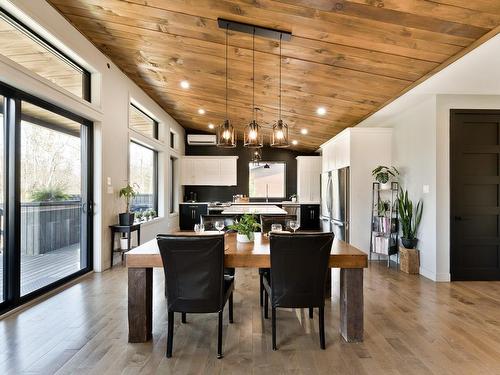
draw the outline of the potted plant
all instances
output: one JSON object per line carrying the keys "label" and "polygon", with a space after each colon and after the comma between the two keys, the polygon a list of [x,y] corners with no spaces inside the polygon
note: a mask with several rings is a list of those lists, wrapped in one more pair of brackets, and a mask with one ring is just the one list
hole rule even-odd
{"label": "potted plant", "polygon": [[143,219],[143,211],[137,211],[139,212],[135,212],[135,219],[137,222],[141,222]]}
{"label": "potted plant", "polygon": [[423,205],[422,201],[419,201],[414,210],[414,204],[408,197],[408,191],[401,189],[398,198],[398,202],[399,218],[403,234],[401,240],[404,247],[408,249],[413,249],[416,247],[418,240],[416,234],[421,220],[423,209]]}
{"label": "potted plant", "polygon": [[130,211],[130,201],[137,195],[137,191],[130,184],[126,184],[128,185],[120,189],[119,194],[120,198],[124,197],[126,204],[126,212],[119,214],[119,224],[123,226],[128,226],[133,225],[134,221],[134,213]]}
{"label": "potted plant", "polygon": [[372,170],[372,176],[374,176],[376,181],[380,183],[380,190],[386,190],[390,189],[390,181],[398,177],[400,172],[393,166],[389,167],[381,165]]}
{"label": "potted plant", "polygon": [[151,213],[149,209],[147,211],[146,209],[143,213],[143,214],[145,221],[151,220],[150,219]]}
{"label": "potted plant", "polygon": [[227,227],[232,230],[237,231],[237,241],[245,243],[254,241],[254,232],[262,226],[257,222],[255,215],[250,214],[245,214],[233,224]]}
{"label": "potted plant", "polygon": [[153,219],[157,217],[157,212],[153,209],[151,209],[150,212],[150,219]]}
{"label": "potted plant", "polygon": [[297,198],[297,195],[296,194],[292,194],[290,197],[290,199],[292,202],[296,202]]}

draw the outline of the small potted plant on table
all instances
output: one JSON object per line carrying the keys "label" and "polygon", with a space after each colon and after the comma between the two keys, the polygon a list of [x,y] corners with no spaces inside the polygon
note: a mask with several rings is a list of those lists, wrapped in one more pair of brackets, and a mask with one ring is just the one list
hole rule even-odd
{"label": "small potted plant on table", "polygon": [[130,211],[130,201],[138,194],[134,187],[129,184],[126,186],[120,189],[119,193],[120,199],[122,196],[125,200],[126,206],[126,211],[123,213],[119,213],[119,225],[124,226],[128,226],[133,225],[134,221],[134,213]]}
{"label": "small potted plant on table", "polygon": [[243,243],[254,242],[254,232],[260,228],[261,226],[257,221],[255,216],[251,214],[244,214],[240,219],[233,224],[227,227],[232,230],[237,231],[237,241]]}
{"label": "small potted plant on table", "polygon": [[404,272],[414,274],[419,273],[419,252],[415,249],[418,242],[416,235],[421,220],[423,209],[423,204],[420,200],[415,207],[413,203],[408,197],[408,191],[403,191],[401,188],[398,198],[398,204],[399,218],[403,234],[401,240],[403,247],[400,247],[400,254],[401,258],[400,269]]}

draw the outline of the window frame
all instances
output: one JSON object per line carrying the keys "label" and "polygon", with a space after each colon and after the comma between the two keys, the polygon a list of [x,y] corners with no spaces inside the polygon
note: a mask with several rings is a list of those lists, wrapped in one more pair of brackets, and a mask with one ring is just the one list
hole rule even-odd
{"label": "window frame", "polygon": [[169,186],[169,215],[172,216],[178,215],[179,211],[179,176],[178,172],[179,168],[179,157],[171,154],[169,157],[168,182]]}
{"label": "window frame", "polygon": [[[287,163],[286,161],[274,160],[276,161],[270,160],[266,160],[268,161],[259,161],[259,164],[263,165],[268,164],[281,164],[284,166],[283,177],[283,186],[284,196],[276,197],[272,196],[266,197],[270,199],[286,199],[287,191]],[[251,170],[250,165],[253,164],[251,161],[248,164],[248,195],[250,199],[266,199],[266,198],[265,196],[261,197],[257,196],[251,196],[250,193],[250,174]]]}
{"label": "window frame", "polygon": [[[55,46],[25,24],[2,7],[0,7],[0,19],[4,20],[36,43],[40,45],[68,65],[82,74],[82,93],[81,98],[87,102],[91,102],[91,73]],[[59,88],[71,94],[73,94],[70,91],[47,78],[33,71],[28,69],[31,72],[51,82]],[[14,60],[8,59],[17,64]]]}
{"label": "window frame", "polygon": [[130,149],[130,145],[133,143],[139,146],[149,150],[153,152],[153,188],[154,186],[153,195],[153,207],[152,209],[156,211],[157,215],[155,218],[160,218],[159,205],[159,161],[158,163],[159,155],[159,151],[152,147],[148,145],[133,138],[129,139],[129,140],[128,165],[128,171],[129,181],[130,183],[131,169],[131,164],[130,162],[131,158]]}
{"label": "window frame", "polygon": [[143,115],[150,119],[153,123],[153,137],[150,136],[136,129],[131,125],[130,113],[129,111],[129,120],[128,119],[129,128],[135,132],[149,139],[152,139],[156,141],[159,141],[159,121],[154,118],[150,115],[149,115],[137,105],[130,101],[129,104],[129,110],[130,111],[130,107],[132,107]]}

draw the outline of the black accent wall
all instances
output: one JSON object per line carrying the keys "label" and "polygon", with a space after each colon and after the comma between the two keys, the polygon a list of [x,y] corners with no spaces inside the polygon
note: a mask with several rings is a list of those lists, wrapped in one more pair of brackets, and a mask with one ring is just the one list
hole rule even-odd
{"label": "black accent wall", "polygon": [[[244,194],[248,196],[249,192],[249,170],[248,166],[251,161],[251,150],[247,148],[243,147],[243,142],[239,141],[236,148],[230,149],[219,148],[215,146],[191,146],[187,144],[187,137],[185,142],[185,154],[192,156],[208,155],[211,156],[238,156],[237,165],[237,186],[185,186],[184,195],[187,196],[191,192],[197,193],[197,201],[231,201],[234,194]],[[298,156],[314,156],[319,154],[311,153],[302,153],[287,149],[272,148],[265,145],[262,149],[262,161],[278,161],[286,163],[286,197],[282,197],[288,199],[292,194],[296,193],[297,187],[297,162],[295,158]],[[199,132],[186,130],[189,134],[202,134]],[[265,199],[252,199],[253,202]]]}

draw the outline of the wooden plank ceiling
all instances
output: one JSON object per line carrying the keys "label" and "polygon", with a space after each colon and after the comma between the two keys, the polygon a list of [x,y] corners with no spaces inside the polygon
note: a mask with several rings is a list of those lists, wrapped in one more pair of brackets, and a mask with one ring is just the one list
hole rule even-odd
{"label": "wooden plank ceiling", "polygon": [[[217,27],[217,17],[293,32],[292,41],[283,43],[283,117],[291,129],[291,138],[298,141],[297,149],[312,150],[345,128],[354,125],[422,79],[496,32],[500,23],[500,1],[482,0],[253,0],[48,0],[75,26],[182,125],[187,128],[208,130],[208,123],[219,124],[224,118],[224,68],[225,32]],[[252,36],[238,33],[229,33],[229,117],[239,131],[252,119]],[[261,107],[260,122],[270,127],[277,117],[279,45],[275,40],[256,38],[256,106]],[[180,80],[189,80],[190,87],[187,91],[180,87]],[[327,108],[324,116],[315,114],[319,106]],[[308,135],[299,134],[302,128],[308,129]],[[203,116],[197,112],[201,107],[207,112]]]}

